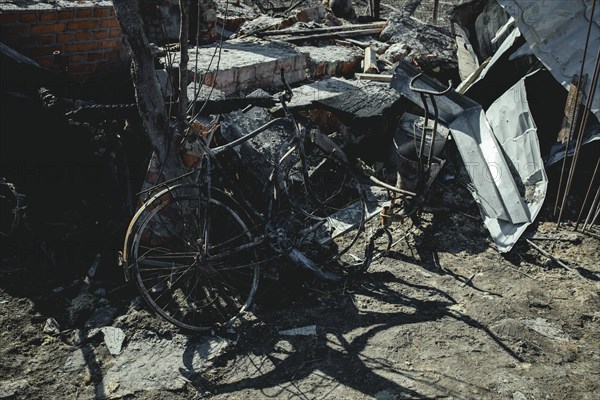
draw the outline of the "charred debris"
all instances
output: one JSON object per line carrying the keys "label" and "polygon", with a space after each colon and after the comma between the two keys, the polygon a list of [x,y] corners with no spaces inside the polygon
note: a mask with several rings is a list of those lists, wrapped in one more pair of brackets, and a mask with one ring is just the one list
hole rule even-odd
{"label": "charred debris", "polygon": [[[310,138],[348,163],[361,180],[368,197],[368,215],[384,227],[409,217],[418,229],[420,213],[463,213],[480,220],[487,230],[492,243],[500,252],[509,252],[521,237],[536,247],[526,229],[540,217],[598,237],[599,191],[598,177],[600,126],[598,78],[600,67],[600,31],[597,1],[561,2],[550,0],[466,0],[452,8],[435,0],[410,0],[399,9],[373,0],[366,11],[349,2],[332,1],[308,7],[304,2],[278,7],[259,1],[234,3],[218,0],[213,44],[194,43],[195,33],[190,30],[187,97],[190,102],[188,120],[195,139],[182,141],[179,151],[184,164],[191,169],[201,156],[193,140],[234,140],[285,112],[276,100],[283,89],[279,70],[293,88],[293,95],[287,107]],[[71,86],[67,71],[56,73],[0,42],[2,57],[2,217],[3,265],[24,261],[35,252],[49,265],[64,264],[101,254],[104,261],[113,263],[129,221],[142,197],[138,193],[141,187],[150,188],[153,174],[160,174],[160,167],[149,161],[150,147],[145,139],[127,69]],[[278,125],[228,154],[227,161],[251,196],[260,197],[278,146],[286,146],[288,138]],[[177,113],[179,46],[167,40],[153,44],[157,80],[171,114]],[[25,253],[10,243],[33,243]],[[462,194],[460,200],[445,202],[439,199]],[[64,250],[65,244],[76,242],[82,248]],[[101,90],[86,91],[91,84]]]}

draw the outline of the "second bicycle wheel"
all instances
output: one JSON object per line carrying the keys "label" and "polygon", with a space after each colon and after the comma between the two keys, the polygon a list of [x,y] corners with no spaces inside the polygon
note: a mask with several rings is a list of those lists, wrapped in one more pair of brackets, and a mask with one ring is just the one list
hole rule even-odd
{"label": "second bicycle wheel", "polygon": [[364,246],[358,244],[363,235],[367,212],[364,192],[357,178],[346,164],[334,157],[327,154],[317,146],[307,147],[303,163],[299,160],[295,163],[282,175],[284,188],[291,206],[290,219],[298,226],[296,236],[297,248],[306,256],[319,265],[323,271],[335,273],[342,276],[355,271],[364,259]]}
{"label": "second bicycle wheel", "polygon": [[247,221],[239,206],[228,195],[213,189],[210,200],[206,197],[205,189],[188,185],[181,185],[164,190],[145,203],[147,210],[132,242],[131,255],[132,271],[137,285],[147,303],[161,316],[183,329],[194,331],[206,331],[212,327],[231,323],[250,305],[258,285],[259,270],[254,249],[254,239]]}

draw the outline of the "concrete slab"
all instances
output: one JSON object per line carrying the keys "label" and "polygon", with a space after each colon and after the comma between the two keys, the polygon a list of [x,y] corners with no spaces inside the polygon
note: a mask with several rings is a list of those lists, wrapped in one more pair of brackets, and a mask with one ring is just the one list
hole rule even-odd
{"label": "concrete slab", "polygon": [[169,339],[161,338],[150,332],[140,331],[132,337],[128,345],[116,359],[111,368],[106,372],[101,385],[98,386],[97,397],[102,398],[118,398],[140,392],[163,389],[168,390],[180,390],[186,385],[185,373],[193,374],[199,372],[210,366],[210,361],[222,353],[227,347],[229,342],[225,339],[215,338],[194,339],[181,335],[176,335]]}
{"label": "concrete slab", "polygon": [[298,51],[306,55],[310,72],[311,78],[316,79],[321,79],[325,77],[342,76],[348,77],[354,73],[360,71],[364,53],[364,51],[355,47],[350,47],[335,45],[328,45],[324,46],[298,46]]}
{"label": "concrete slab", "polygon": [[[226,95],[248,92],[260,87],[275,89],[281,87],[280,75],[279,71],[282,67],[286,74],[286,78],[290,84],[302,81],[306,78],[304,70],[306,63],[306,56],[287,44],[279,42],[272,42],[257,40],[231,40],[223,43],[222,51],[215,51],[215,46],[204,46],[190,49],[188,68],[194,74],[196,81],[200,81],[204,76],[204,83],[209,86],[214,85]],[[174,53],[174,63],[178,65],[179,55]]]}

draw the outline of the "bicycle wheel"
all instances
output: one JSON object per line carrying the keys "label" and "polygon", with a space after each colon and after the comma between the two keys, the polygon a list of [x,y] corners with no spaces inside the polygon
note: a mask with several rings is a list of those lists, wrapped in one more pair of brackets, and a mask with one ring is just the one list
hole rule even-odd
{"label": "bicycle wheel", "polygon": [[146,214],[133,239],[131,252],[132,270],[137,285],[146,302],[160,315],[172,323],[184,329],[194,331],[205,331],[213,327],[232,323],[251,303],[258,285],[259,267],[257,262],[253,235],[250,231],[247,219],[233,200],[221,191],[213,190],[209,201],[204,189],[196,186],[181,185],[161,191],[146,203]]}
{"label": "bicycle wheel", "polygon": [[291,208],[290,218],[297,227],[296,247],[306,256],[319,265],[322,270],[340,275],[345,275],[354,271],[364,261],[364,246],[359,244],[363,235],[367,212],[364,192],[357,178],[346,164],[334,157],[327,154],[317,146],[306,148],[305,162],[298,160],[282,174],[283,181],[281,185],[285,189]]}

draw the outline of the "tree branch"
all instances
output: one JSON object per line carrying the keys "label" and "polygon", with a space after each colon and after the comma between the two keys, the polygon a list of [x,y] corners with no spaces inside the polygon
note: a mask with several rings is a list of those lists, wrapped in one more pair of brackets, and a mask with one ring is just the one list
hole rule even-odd
{"label": "tree branch", "polygon": [[189,14],[189,0],[180,0],[180,34],[179,38],[180,44],[179,82],[179,93],[178,118],[179,126],[183,128],[186,117],[188,104],[187,87],[188,82],[187,77],[187,70],[189,58],[188,51]]}

